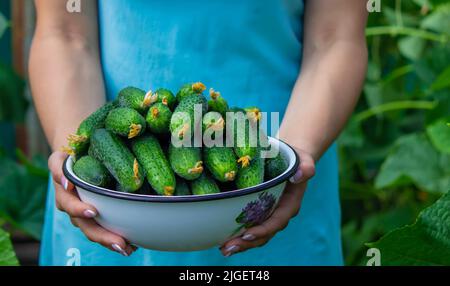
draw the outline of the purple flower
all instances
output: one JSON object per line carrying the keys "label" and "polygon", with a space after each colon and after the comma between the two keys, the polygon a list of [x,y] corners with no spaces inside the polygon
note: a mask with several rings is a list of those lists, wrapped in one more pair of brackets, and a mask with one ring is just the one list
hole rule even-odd
{"label": "purple flower", "polygon": [[236,223],[244,224],[245,227],[249,227],[263,223],[270,215],[274,205],[275,205],[276,200],[275,196],[269,193],[265,192],[259,195],[258,200],[249,202],[236,219]]}

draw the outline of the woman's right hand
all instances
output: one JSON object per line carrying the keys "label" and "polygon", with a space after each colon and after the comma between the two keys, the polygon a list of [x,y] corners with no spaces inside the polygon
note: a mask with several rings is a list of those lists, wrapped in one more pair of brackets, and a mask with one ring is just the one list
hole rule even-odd
{"label": "woman's right hand", "polygon": [[56,206],[59,210],[67,213],[70,217],[72,224],[80,229],[90,241],[98,243],[109,249],[117,252],[125,256],[131,255],[136,249],[136,247],[130,245],[121,237],[113,233],[108,231],[97,224],[93,218],[97,216],[98,214],[97,210],[92,206],[81,201],[73,186],[65,177],[62,172],[63,162],[68,155],[60,151],[56,151],[49,156],[48,165],[52,176],[55,189]]}

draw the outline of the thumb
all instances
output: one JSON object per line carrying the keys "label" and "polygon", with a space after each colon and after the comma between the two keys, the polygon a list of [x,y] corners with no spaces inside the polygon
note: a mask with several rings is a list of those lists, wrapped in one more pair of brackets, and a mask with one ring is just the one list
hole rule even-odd
{"label": "thumb", "polygon": [[62,171],[63,164],[68,155],[65,153],[60,151],[56,151],[50,155],[48,162],[48,166],[52,176],[54,182],[60,185],[66,190],[71,190],[75,187],[70,183],[64,175]]}
{"label": "thumb", "polygon": [[297,153],[298,154],[300,159],[300,163],[298,168],[295,174],[290,178],[290,182],[296,184],[304,182],[308,180],[314,176],[315,174],[315,162],[312,156],[308,153],[302,150],[298,149],[296,149]]}

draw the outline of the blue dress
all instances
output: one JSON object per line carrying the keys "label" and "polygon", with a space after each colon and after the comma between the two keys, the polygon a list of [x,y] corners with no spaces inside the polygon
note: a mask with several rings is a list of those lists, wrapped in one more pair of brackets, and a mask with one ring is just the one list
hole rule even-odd
{"label": "blue dress", "polygon": [[[113,99],[121,88],[131,85],[147,90],[165,86],[175,92],[183,83],[201,81],[221,92],[231,106],[258,106],[266,112],[279,112],[282,117],[289,101],[290,94],[300,69],[302,52],[303,2],[299,0],[189,0],[99,0],[99,25],[101,58],[108,99]],[[343,264],[340,234],[340,210],[338,192],[338,177],[336,152],[334,144],[318,163],[316,176],[311,180],[304,198],[300,214],[292,219],[288,227],[277,235],[265,246],[226,258],[215,248],[203,251],[184,253],[162,252],[140,249],[129,257],[124,257],[87,240],[79,229],[72,226],[67,215],[57,210],[54,201],[54,189],[50,182],[40,261],[41,265],[64,265],[73,263],[73,254],[78,253],[80,265],[339,265]]]}

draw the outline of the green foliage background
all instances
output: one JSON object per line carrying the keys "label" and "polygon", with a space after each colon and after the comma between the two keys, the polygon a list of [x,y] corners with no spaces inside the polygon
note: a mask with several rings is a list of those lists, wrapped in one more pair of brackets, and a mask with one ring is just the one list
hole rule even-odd
{"label": "green foliage background", "polygon": [[[29,104],[24,95],[25,81],[15,73],[11,66],[9,56],[2,54],[0,58],[0,129],[2,138],[0,142],[0,266],[7,265],[19,265],[10,240],[10,234],[3,229],[23,234],[35,239],[40,239],[43,221],[46,193],[46,188],[48,181],[48,173],[46,159],[42,156],[34,156],[30,161],[21,150],[14,151],[14,140],[9,137],[14,137],[14,124],[23,122]],[[7,39],[11,26],[9,20],[0,12],[0,40]],[[2,50],[8,50],[5,46],[11,42],[2,40]],[[10,7],[3,2],[1,8]]]}
{"label": "green foliage background", "polygon": [[[421,210],[431,204],[450,189],[450,127],[446,125],[450,120],[450,1],[426,0],[402,1],[382,1],[381,13],[371,13],[366,33],[369,51],[369,66],[364,90],[356,110],[344,132],[339,139],[341,200],[343,213],[343,225],[342,229],[345,260],[347,265],[365,265],[368,260],[365,243],[375,241],[390,231],[407,224],[412,224]],[[426,252],[418,238],[409,243],[410,237],[404,236],[405,230],[397,230],[381,243],[368,245],[381,248],[382,265],[393,264],[420,264],[420,252]],[[431,207],[432,212],[438,214],[433,223],[448,233],[450,226],[443,223],[450,212],[439,205]],[[407,253],[415,259],[397,258],[393,260],[395,250],[406,245],[413,248],[413,253]],[[437,242],[450,248],[450,244],[425,236],[425,241],[437,247]],[[425,260],[421,263],[433,265],[446,260]]]}

